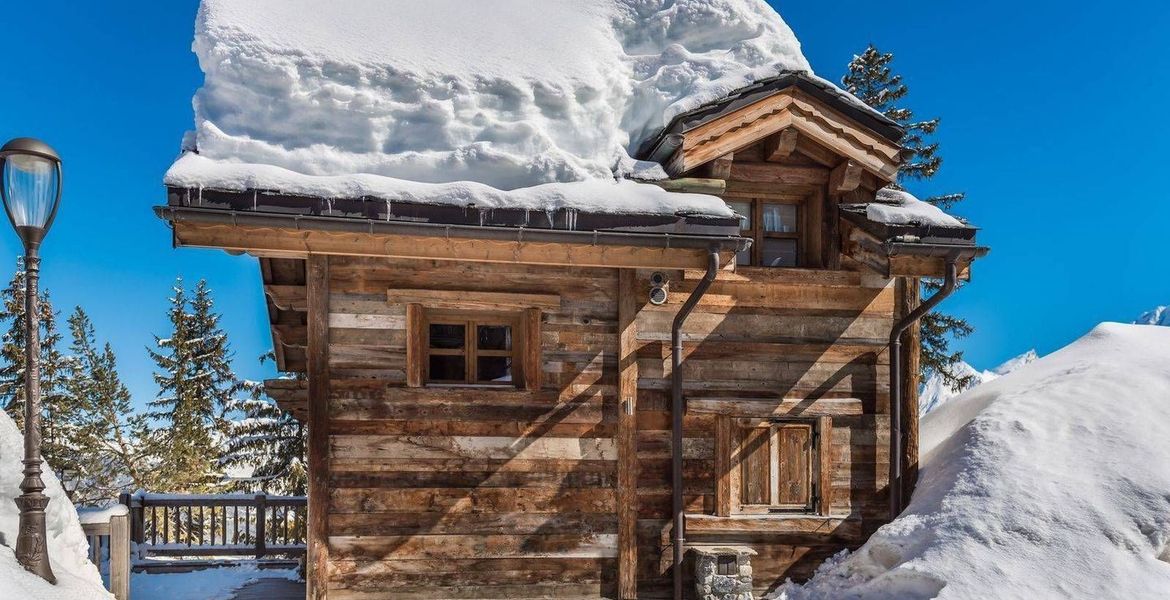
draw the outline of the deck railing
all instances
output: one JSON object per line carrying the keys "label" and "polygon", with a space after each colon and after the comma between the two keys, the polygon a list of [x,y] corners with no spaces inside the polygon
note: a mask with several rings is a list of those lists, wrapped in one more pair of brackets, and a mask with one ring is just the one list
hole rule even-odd
{"label": "deck railing", "polygon": [[123,506],[118,505],[107,509],[81,509],[79,513],[83,531],[90,545],[90,559],[106,577],[108,588],[118,600],[128,600],[130,589],[130,520],[129,511]]}
{"label": "deck railing", "polygon": [[138,494],[122,496],[122,503],[129,507],[131,538],[136,544],[138,558],[171,557],[292,557],[304,555],[307,506],[305,497],[297,496],[239,495],[183,495]]}

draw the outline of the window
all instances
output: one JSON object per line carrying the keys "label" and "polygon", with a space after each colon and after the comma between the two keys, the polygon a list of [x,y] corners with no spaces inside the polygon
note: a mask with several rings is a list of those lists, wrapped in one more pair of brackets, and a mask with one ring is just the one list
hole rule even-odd
{"label": "window", "polygon": [[539,351],[540,310],[536,309],[508,312],[481,312],[431,309],[412,303],[408,308],[407,316],[409,335],[407,352],[408,385],[465,385],[539,388],[538,374],[540,370],[539,358],[525,354],[526,349]]}
{"label": "window", "polygon": [[742,266],[795,267],[802,264],[801,248],[803,231],[801,206],[797,204],[757,200],[728,201],[729,206],[741,216],[741,231],[744,236],[754,239],[752,247],[737,254],[737,264]]}
{"label": "window", "polygon": [[757,419],[722,417],[727,421],[717,428],[717,437],[728,436],[726,440],[716,439],[716,446],[728,454],[722,467],[730,472],[728,477],[720,477],[717,487],[717,515],[728,516],[732,514],[828,514],[830,504],[829,495],[831,484],[831,461],[830,454],[831,420],[828,416],[815,419]]}

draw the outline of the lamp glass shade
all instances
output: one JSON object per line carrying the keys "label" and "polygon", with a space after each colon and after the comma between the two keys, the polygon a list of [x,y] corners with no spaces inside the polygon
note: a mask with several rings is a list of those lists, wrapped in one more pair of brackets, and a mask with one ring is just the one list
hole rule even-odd
{"label": "lamp glass shade", "polygon": [[15,227],[46,228],[54,213],[55,205],[59,198],[60,177],[56,161],[41,156],[26,154],[13,154],[4,158],[3,163],[2,181],[0,187],[5,207]]}

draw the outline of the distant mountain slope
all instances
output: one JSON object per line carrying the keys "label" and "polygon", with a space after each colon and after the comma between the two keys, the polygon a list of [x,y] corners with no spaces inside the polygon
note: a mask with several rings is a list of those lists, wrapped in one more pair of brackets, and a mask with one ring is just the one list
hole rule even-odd
{"label": "distant mountain slope", "polygon": [[970,384],[964,387],[956,388],[951,387],[940,374],[934,374],[925,381],[919,394],[919,414],[924,416],[952,398],[978,385],[995,379],[1033,362],[1039,358],[1035,350],[1028,351],[1003,363],[994,369],[979,371],[963,360],[952,367],[952,375],[961,378],[969,375],[973,377]]}
{"label": "distant mountain slope", "polygon": [[1159,306],[1142,314],[1138,319],[1133,322],[1136,324],[1165,326],[1170,326],[1170,306]]}
{"label": "distant mountain slope", "polygon": [[851,554],[843,553],[825,563],[807,585],[784,585],[774,596],[786,600],[947,600],[1092,598],[1163,599],[1170,588],[1170,437],[1164,433],[1170,418],[1170,328],[1103,323],[1071,345],[954,399],[922,419],[922,463],[918,487],[907,510]]}

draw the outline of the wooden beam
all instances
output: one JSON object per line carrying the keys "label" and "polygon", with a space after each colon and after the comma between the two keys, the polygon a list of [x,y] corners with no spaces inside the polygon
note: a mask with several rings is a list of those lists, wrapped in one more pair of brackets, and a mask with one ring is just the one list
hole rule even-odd
{"label": "wooden beam", "polygon": [[829,180],[829,170],[816,167],[806,167],[783,165],[767,163],[734,163],[731,169],[731,177],[738,181],[753,183],[764,183],[780,185],[823,185]]}
{"label": "wooden beam", "polygon": [[637,493],[638,471],[637,442],[637,392],[638,372],[637,351],[638,347],[636,321],[639,299],[636,271],[622,268],[619,272],[618,297],[618,338],[619,373],[618,390],[620,401],[617,436],[618,460],[617,508],[618,514],[618,557],[619,599],[632,600],[637,597],[637,524],[638,510]]}
{"label": "wooden beam", "polygon": [[734,160],[734,153],[729,153],[710,162],[710,175],[713,179],[726,180],[730,178],[732,165]]}
{"label": "wooden beam", "polygon": [[[731,465],[733,437],[735,432],[731,416],[724,414],[717,414],[715,420],[715,455],[714,459],[716,483],[715,516],[726,517],[730,516],[732,503],[731,497],[733,493],[731,481],[732,463]],[[688,531],[691,526],[689,519],[687,525]]]}
{"label": "wooden beam", "polygon": [[524,359],[522,366],[525,389],[536,392],[541,390],[543,383],[543,369],[542,352],[543,348],[542,337],[542,310],[538,308],[529,308],[525,310],[523,325],[525,342],[523,347]]}
{"label": "wooden beam", "polygon": [[780,161],[785,159],[791,155],[796,148],[799,140],[799,131],[795,128],[788,128],[766,139],[764,147],[764,157],[766,161]]}
{"label": "wooden beam", "polygon": [[543,310],[559,310],[561,306],[561,299],[560,295],[504,292],[410,289],[389,289],[387,293],[388,302],[395,304],[419,304],[425,307],[458,310],[520,310],[532,308]]}
{"label": "wooden beam", "polygon": [[270,284],[264,286],[264,291],[266,295],[278,309],[290,311],[296,311],[303,312],[307,310],[307,294],[305,286],[295,285],[282,285]]}
{"label": "wooden beam", "polygon": [[846,160],[832,170],[829,177],[829,190],[830,194],[836,194],[849,192],[857,189],[860,184],[864,170],[861,165],[852,160]]}
{"label": "wooden beam", "polygon": [[309,474],[306,577],[307,585],[307,597],[311,600],[326,600],[327,594],[329,555],[329,537],[327,516],[329,512],[329,407],[330,385],[329,360],[329,256],[312,254],[308,258],[307,286],[308,309],[308,369],[309,373],[308,440],[308,466]]}
{"label": "wooden beam", "polygon": [[823,416],[818,418],[818,436],[819,442],[814,451],[818,453],[819,476],[818,485],[819,496],[816,510],[819,515],[826,516],[830,515],[832,504],[832,485],[834,469],[832,458],[832,417]]}
{"label": "wooden beam", "polygon": [[[916,486],[919,467],[919,450],[920,440],[918,407],[920,380],[921,326],[919,321],[910,326],[904,335],[902,373],[905,386],[902,396],[903,400],[902,412],[903,418],[902,429],[905,434],[902,459],[904,467],[903,476],[903,496],[908,503]],[[920,280],[916,278],[905,278],[898,281],[900,301],[899,317],[913,311],[921,302],[921,289]]]}
{"label": "wooden beam", "polygon": [[[175,240],[179,246],[214,248],[243,251],[262,256],[271,253],[282,255],[297,254],[301,259],[310,254],[429,259],[584,267],[665,269],[705,268],[708,254],[705,249],[554,243],[548,243],[343,232],[197,223],[179,221],[174,223]],[[727,253],[728,262],[735,260],[733,253]]]}
{"label": "wooden beam", "polygon": [[425,319],[423,305],[415,303],[406,305],[406,328],[407,334],[406,357],[406,382],[408,387],[417,388],[421,387],[424,383],[426,367],[424,363],[425,346],[427,342],[427,333],[424,328]]}

